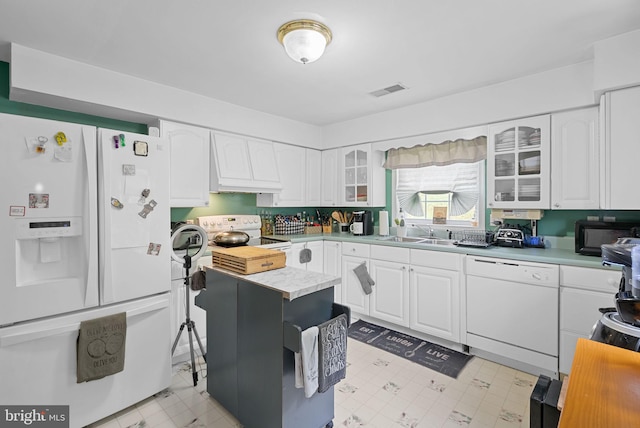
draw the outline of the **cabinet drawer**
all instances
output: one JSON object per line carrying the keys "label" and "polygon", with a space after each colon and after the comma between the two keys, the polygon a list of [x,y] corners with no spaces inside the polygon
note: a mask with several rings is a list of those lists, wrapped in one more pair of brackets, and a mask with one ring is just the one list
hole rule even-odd
{"label": "cabinet drawer", "polygon": [[618,291],[619,285],[621,279],[622,273],[620,268],[613,267],[609,269],[603,269],[589,268],[570,266],[560,266],[560,285],[564,286],[605,292],[613,294]]}
{"label": "cabinet drawer", "polygon": [[353,243],[347,242],[342,242],[342,254],[347,255],[360,257],[369,258],[370,254],[370,245],[368,244]]}
{"label": "cabinet drawer", "polygon": [[379,245],[372,245],[370,251],[370,258],[375,259],[383,260],[393,262],[404,263],[408,264],[410,261],[410,248],[404,248],[394,247]]}
{"label": "cabinet drawer", "polygon": [[461,261],[463,256],[456,254],[437,251],[411,249],[410,261],[411,265],[430,267],[457,271],[461,271],[462,265]]}

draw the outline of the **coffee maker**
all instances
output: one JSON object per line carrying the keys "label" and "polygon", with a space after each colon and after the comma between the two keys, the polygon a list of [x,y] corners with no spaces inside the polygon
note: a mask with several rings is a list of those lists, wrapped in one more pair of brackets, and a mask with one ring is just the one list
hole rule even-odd
{"label": "coffee maker", "polygon": [[640,351],[640,285],[636,279],[640,274],[638,263],[640,260],[636,260],[640,254],[640,238],[619,238],[615,244],[602,244],[602,265],[614,265],[622,267],[622,276],[618,291],[615,295],[615,308],[601,308],[602,317],[594,327],[590,339],[635,351]]}
{"label": "coffee maker", "polygon": [[365,210],[363,211],[353,211],[353,221],[350,226],[350,230],[352,234],[357,236],[362,235],[373,235],[374,231],[374,222],[373,215],[372,211]]}

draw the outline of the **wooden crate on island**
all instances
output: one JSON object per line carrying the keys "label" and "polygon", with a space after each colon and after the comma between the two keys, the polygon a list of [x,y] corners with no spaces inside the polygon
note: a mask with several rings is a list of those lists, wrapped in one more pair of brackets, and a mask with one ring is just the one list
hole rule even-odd
{"label": "wooden crate on island", "polygon": [[230,270],[242,274],[250,274],[277,269],[285,267],[286,261],[286,254],[282,251],[251,246],[238,246],[240,247],[220,248],[216,248],[212,250],[212,264],[217,267]]}

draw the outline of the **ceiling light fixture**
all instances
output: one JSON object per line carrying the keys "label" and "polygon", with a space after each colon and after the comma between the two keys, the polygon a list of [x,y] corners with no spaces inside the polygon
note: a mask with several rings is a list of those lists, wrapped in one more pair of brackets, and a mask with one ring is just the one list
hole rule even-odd
{"label": "ceiling light fixture", "polygon": [[283,46],[288,55],[295,61],[305,64],[313,62],[320,58],[324,52],[325,48],[332,40],[332,34],[330,29],[323,24],[316,21],[303,19],[288,22],[284,24],[278,29],[277,34],[278,40]]}

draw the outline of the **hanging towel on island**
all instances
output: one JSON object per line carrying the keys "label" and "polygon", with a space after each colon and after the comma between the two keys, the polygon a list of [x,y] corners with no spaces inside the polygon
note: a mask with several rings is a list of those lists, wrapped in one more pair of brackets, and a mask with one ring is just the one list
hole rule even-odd
{"label": "hanging towel on island", "polygon": [[357,277],[360,283],[363,290],[367,295],[372,293],[372,286],[376,284],[369,274],[367,270],[366,264],[364,262],[355,268],[353,270]]}
{"label": "hanging towel on island", "polygon": [[348,322],[346,314],[342,314],[318,326],[319,332],[319,360],[318,383],[318,392],[322,393],[326,391],[346,376],[346,361],[348,326]]}
{"label": "hanging towel on island", "polygon": [[81,322],[77,343],[77,383],[95,380],[123,371],[124,367],[126,332],[127,326],[125,312]]}
{"label": "hanging towel on island", "polygon": [[301,332],[301,348],[300,352],[294,354],[295,376],[295,384],[296,388],[304,388],[305,397],[310,398],[318,389],[318,327],[314,326]]}

